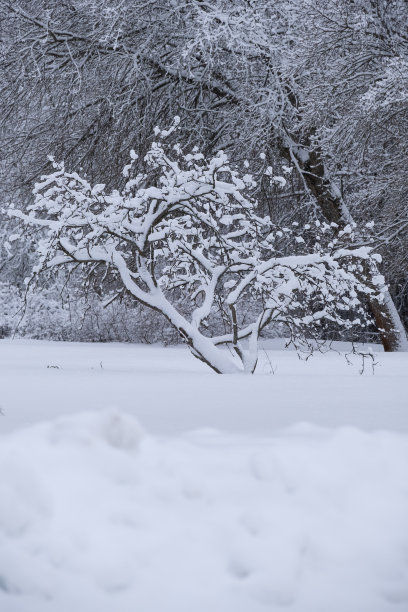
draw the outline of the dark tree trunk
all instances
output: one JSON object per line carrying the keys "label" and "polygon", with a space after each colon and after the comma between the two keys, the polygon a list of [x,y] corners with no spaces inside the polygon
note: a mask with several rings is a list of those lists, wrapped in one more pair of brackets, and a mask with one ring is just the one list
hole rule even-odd
{"label": "dark tree trunk", "polygon": [[[289,142],[281,141],[281,151],[288,161],[296,160],[297,165],[310,192],[314,197],[319,207],[327,221],[337,223],[340,229],[352,221],[352,217],[345,204],[340,191],[327,175],[319,148],[310,147],[310,138],[308,138],[304,149],[298,145],[294,146]],[[385,352],[408,351],[408,341],[404,327],[390,294],[387,289],[383,303],[372,297],[369,301],[369,305],[373,318],[378,329]],[[367,270],[369,276],[375,276],[380,274],[378,268]]]}

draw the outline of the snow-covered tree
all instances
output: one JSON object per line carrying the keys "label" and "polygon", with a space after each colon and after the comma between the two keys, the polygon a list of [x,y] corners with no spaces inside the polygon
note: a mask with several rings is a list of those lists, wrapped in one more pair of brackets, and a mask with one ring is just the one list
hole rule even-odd
{"label": "snow-covered tree", "polygon": [[[194,355],[219,373],[253,372],[257,364],[258,339],[261,331],[271,322],[287,325],[294,343],[314,333],[324,321],[331,321],[346,328],[364,324],[364,312],[359,299],[374,295],[380,300],[384,279],[380,276],[366,283],[364,270],[379,260],[369,247],[353,245],[353,228],[349,225],[335,236],[333,224],[315,222],[314,226],[276,227],[268,216],[259,216],[257,203],[249,194],[255,183],[251,175],[241,175],[222,151],[208,161],[196,148],[186,154],[179,145],[164,145],[164,139],[177,128],[177,118],[170,130],[155,133],[159,137],[140,164],[134,151],[124,172],[128,182],[122,191],[106,191],[103,184],[93,185],[75,172],[68,172],[62,163],[54,163],[54,172],[42,178],[35,188],[35,200],[27,214],[12,207],[9,213],[31,228],[39,228],[45,233],[38,246],[39,261],[33,276],[64,266],[77,266],[87,277],[94,276],[103,287],[103,279],[108,278],[137,301],[163,314],[178,331]],[[224,335],[211,336],[210,320],[217,311],[222,313],[227,328]],[[292,254],[281,253],[282,240],[292,240]],[[285,178],[272,176],[268,179],[283,184]],[[227,344],[234,350],[230,353],[222,348]],[[181,292],[183,309],[177,306]]]}
{"label": "snow-covered tree", "polygon": [[[328,213],[344,219],[346,213],[352,214],[357,224],[375,221],[378,248],[384,256],[384,272],[391,283],[391,290],[402,313],[406,301],[408,227],[406,205],[407,193],[406,137],[408,121],[408,39],[406,29],[402,25],[408,23],[408,3],[404,0],[297,0],[293,6],[300,29],[297,44],[293,46],[293,56],[289,62],[296,85],[301,128],[299,136],[311,134],[311,154],[306,169],[305,179],[324,196],[320,206],[326,206]],[[370,304],[385,350],[408,350],[408,341],[389,294],[381,306],[373,299]]]}
{"label": "snow-covered tree", "polygon": [[[263,193],[263,206],[275,219],[311,220],[316,212],[343,229],[355,219],[360,228],[374,219],[382,240],[393,247],[383,249],[387,279],[402,282],[406,265],[407,240],[405,139],[407,120],[406,105],[407,37],[400,25],[407,20],[406,0],[393,1],[349,0],[236,0],[189,0],[182,2],[175,0],[66,0],[0,0],[0,17],[4,34],[0,46],[0,78],[6,84],[0,102],[0,127],[3,135],[2,148],[7,167],[3,183],[8,191],[10,181],[24,189],[44,171],[46,151],[76,168],[83,167],[91,182],[106,181],[109,188],[121,188],[120,171],[131,145],[144,158],[152,126],[180,113],[184,126],[183,143],[194,142],[210,155],[220,147],[237,159],[246,156],[253,162],[262,141],[269,165],[278,155],[293,164],[292,189]],[[402,322],[387,290],[381,303],[372,296],[367,300],[385,350],[406,350],[408,345]],[[371,272],[375,278],[380,271],[373,266]]]}

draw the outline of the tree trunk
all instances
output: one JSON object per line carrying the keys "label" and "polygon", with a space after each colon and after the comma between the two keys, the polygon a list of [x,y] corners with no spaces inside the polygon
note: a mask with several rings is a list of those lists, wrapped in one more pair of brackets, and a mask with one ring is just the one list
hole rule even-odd
{"label": "tree trunk", "polygon": [[164,297],[160,290],[157,290],[158,299],[155,303],[154,296],[151,305],[156,309],[160,311],[179,332],[181,336],[188,346],[193,356],[205,363],[218,374],[234,374],[242,371],[226,350],[217,347],[211,339],[200,333],[198,329],[183,317]]}
{"label": "tree trunk", "polygon": [[[282,152],[288,161],[295,162],[309,190],[314,197],[326,220],[338,224],[340,229],[354,220],[344,201],[340,191],[327,174],[322,159],[319,149],[310,147],[310,137],[305,148],[294,144],[290,140],[281,143]],[[403,324],[386,285],[382,289],[384,296],[383,303],[372,297],[369,301],[369,306],[380,336],[385,352],[408,351],[408,339]],[[374,277],[381,274],[376,265],[368,271],[369,276]]]}

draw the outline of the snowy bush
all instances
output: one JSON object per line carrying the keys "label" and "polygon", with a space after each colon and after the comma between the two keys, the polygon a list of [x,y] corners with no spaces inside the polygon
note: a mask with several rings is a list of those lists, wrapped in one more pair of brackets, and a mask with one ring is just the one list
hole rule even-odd
{"label": "snowy bush", "polygon": [[40,339],[51,337],[58,340],[68,339],[68,333],[69,323],[68,314],[61,306],[49,290],[40,293],[31,295],[25,304],[24,298],[19,288],[9,283],[0,283],[0,337],[15,335],[27,336]]}
{"label": "snowy bush", "polygon": [[77,289],[72,293],[64,291],[61,295],[58,283],[48,288],[41,287],[41,291],[31,291],[26,294],[10,283],[0,283],[0,338],[11,336],[68,341],[131,342],[172,344],[177,342],[178,336],[163,316],[146,308],[139,304],[131,304],[124,302],[115,302],[106,306],[97,295],[80,295]]}
{"label": "snowy bush", "polygon": [[[259,217],[256,201],[249,196],[255,182],[250,174],[241,176],[222,151],[208,161],[196,149],[185,154],[180,146],[166,146],[162,140],[178,127],[176,122],[167,132],[155,131],[160,140],[153,143],[139,168],[134,152],[123,174],[129,179],[123,191],[106,192],[103,184],[92,185],[77,173],[67,171],[62,163],[54,163],[55,170],[34,187],[35,200],[27,214],[12,208],[10,214],[21,219],[27,228],[41,228],[45,233],[38,246],[39,261],[33,272],[33,280],[41,273],[68,267],[83,273],[84,279],[100,292],[110,287],[108,302],[124,294],[164,315],[188,345],[193,355],[206,363],[217,372],[255,371],[257,361],[257,344],[260,333],[270,323],[286,325],[295,344],[307,335],[318,335],[321,322],[331,321],[347,329],[364,324],[366,318],[358,296],[380,295],[384,280],[379,275],[369,287],[363,272],[378,259],[367,246],[354,246],[353,228],[349,226],[341,231],[326,223],[278,228],[269,217]],[[219,316],[223,321],[227,333],[215,336],[209,334],[211,318]],[[292,243],[292,253],[288,256],[281,252],[281,240]],[[226,344],[233,348],[234,357],[219,348]],[[358,317],[349,317],[350,311],[359,313]],[[241,342],[249,338],[248,347]]]}

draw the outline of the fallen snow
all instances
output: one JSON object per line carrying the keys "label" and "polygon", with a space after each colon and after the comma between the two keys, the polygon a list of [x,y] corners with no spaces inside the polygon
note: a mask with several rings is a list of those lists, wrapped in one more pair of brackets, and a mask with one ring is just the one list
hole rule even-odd
{"label": "fallen snow", "polygon": [[0,343],[1,398],[4,414],[0,421],[0,612],[250,612],[290,610],[294,612],[406,612],[408,605],[408,449],[406,355],[380,355],[376,373],[359,376],[357,365],[348,367],[340,355],[319,356],[304,364],[292,352],[272,351],[268,354],[276,375],[262,376],[218,376],[208,373],[181,348],[140,347],[4,341]]}
{"label": "fallen snow", "polygon": [[287,607],[294,611],[371,612],[406,610],[408,603],[408,484],[407,479],[408,437],[390,433],[367,434],[352,428],[330,431],[303,425],[267,438],[249,439],[208,431],[162,440],[143,435],[137,421],[124,413],[86,413],[65,417],[9,435],[2,443],[0,454],[0,609],[9,612],[135,611],[140,610],[189,612],[278,610]]}
{"label": "fallen snow", "polygon": [[[217,376],[182,347],[162,347],[146,345],[69,343],[21,340],[0,340],[0,407],[4,414],[0,419],[0,433],[63,414],[92,409],[109,409],[118,407],[132,413],[152,434],[176,434],[208,426],[222,431],[264,434],[302,421],[330,427],[354,425],[365,430],[388,429],[408,432],[408,354],[376,354],[375,375],[367,362],[364,374],[360,376],[361,360],[354,358],[354,365],[348,365],[343,354],[331,352],[324,355],[316,354],[306,362],[298,359],[293,351],[282,350],[283,341],[274,341],[267,360],[264,351],[259,352],[263,362],[260,368],[267,374],[254,376],[234,375]],[[336,344],[339,350],[348,350],[348,344]]]}

